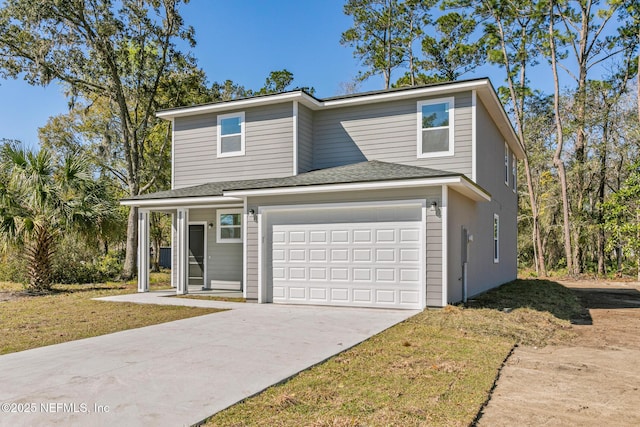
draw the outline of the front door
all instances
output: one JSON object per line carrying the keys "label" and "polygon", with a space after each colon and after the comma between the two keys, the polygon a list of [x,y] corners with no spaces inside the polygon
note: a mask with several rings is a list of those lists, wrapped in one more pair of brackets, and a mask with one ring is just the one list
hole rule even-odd
{"label": "front door", "polygon": [[189,276],[188,285],[198,285],[204,287],[204,268],[205,236],[205,225],[201,224],[189,224]]}

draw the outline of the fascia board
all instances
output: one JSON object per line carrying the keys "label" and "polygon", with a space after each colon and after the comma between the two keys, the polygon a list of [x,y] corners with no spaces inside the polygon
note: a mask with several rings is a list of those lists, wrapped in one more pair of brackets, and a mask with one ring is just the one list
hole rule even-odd
{"label": "fascia board", "polygon": [[287,195],[350,191],[376,190],[423,187],[428,186],[449,185],[459,189],[461,193],[477,201],[486,201],[491,200],[491,196],[485,191],[475,185],[470,183],[464,178],[460,176],[453,177],[432,178],[405,180],[368,182],[360,183],[336,184],[315,185],[291,187],[239,190],[224,191],[225,196],[234,197],[268,196],[275,195]]}
{"label": "fascia board", "polygon": [[174,206],[186,206],[207,203],[238,202],[242,202],[243,198],[238,198],[223,196],[208,196],[204,197],[190,197],[174,198],[152,199],[140,199],[142,200],[129,199],[121,200],[119,204],[123,206],[146,207],[150,207],[161,206],[165,207]]}
{"label": "fascia board", "polygon": [[278,94],[270,96],[252,98],[211,104],[202,105],[191,107],[180,108],[162,111],[156,113],[156,117],[169,120],[173,118],[216,112],[231,111],[250,107],[267,105],[296,100],[303,102],[306,106],[313,106],[315,109],[321,102],[303,92],[293,92]]}

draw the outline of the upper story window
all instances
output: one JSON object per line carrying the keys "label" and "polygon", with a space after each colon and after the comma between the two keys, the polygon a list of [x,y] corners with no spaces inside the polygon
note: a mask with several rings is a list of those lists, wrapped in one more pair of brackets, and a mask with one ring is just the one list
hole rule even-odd
{"label": "upper story window", "polygon": [[505,141],[504,146],[504,175],[505,185],[509,186],[509,176],[510,172],[509,165],[509,160],[510,154],[508,145]]}
{"label": "upper story window", "polygon": [[422,101],[417,102],[418,124],[417,152],[419,158],[450,156],[454,154],[454,97]]}
{"label": "upper story window", "polygon": [[217,212],[217,243],[242,243],[242,209],[219,209]]}
{"label": "upper story window", "polygon": [[220,115],[217,118],[217,157],[223,157],[240,156],[245,154],[245,117],[244,112]]}
{"label": "upper story window", "polygon": [[512,161],[511,165],[512,183],[512,189],[514,193],[517,192],[517,160],[515,154],[512,154],[511,161]]}

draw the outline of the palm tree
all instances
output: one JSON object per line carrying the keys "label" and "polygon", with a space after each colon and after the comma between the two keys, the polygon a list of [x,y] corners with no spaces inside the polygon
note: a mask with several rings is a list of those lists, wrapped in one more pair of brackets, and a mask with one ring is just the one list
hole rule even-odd
{"label": "palm tree", "polygon": [[72,231],[91,232],[104,216],[108,216],[114,209],[103,199],[104,187],[93,178],[89,163],[83,155],[68,155],[61,159],[56,158],[48,149],[28,150],[14,142],[5,142],[0,148],[0,234],[3,238],[4,248],[18,248],[26,259],[28,267],[28,279],[27,290],[34,293],[45,293],[51,290],[52,259],[58,249],[56,244],[62,233]]}

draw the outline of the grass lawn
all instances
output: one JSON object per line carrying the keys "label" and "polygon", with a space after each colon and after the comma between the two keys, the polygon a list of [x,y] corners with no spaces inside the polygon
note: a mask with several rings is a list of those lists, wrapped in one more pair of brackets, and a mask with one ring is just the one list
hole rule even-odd
{"label": "grass lawn", "polygon": [[467,426],[472,422],[487,398],[500,367],[515,344],[543,345],[571,340],[569,319],[580,314],[582,308],[574,294],[554,282],[538,280],[519,280],[475,299],[467,308],[452,306],[439,310],[427,310],[347,351],[290,379],[213,416],[206,424],[211,426],[278,425],[336,426],[385,425],[428,425]]}
{"label": "grass lawn", "polygon": [[[99,301],[92,300],[92,298],[137,292],[135,282],[86,285],[55,285],[53,294],[43,296],[29,296],[22,293],[22,285],[0,281],[0,354],[4,354],[69,341],[196,316],[212,313],[220,310],[205,308],[153,305]],[[151,289],[160,289],[169,287],[169,275],[165,273],[151,274]]]}

